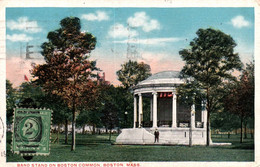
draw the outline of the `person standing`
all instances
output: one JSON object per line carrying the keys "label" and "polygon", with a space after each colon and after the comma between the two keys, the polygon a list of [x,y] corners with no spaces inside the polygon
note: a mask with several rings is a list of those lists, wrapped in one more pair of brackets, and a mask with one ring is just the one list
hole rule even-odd
{"label": "person standing", "polygon": [[155,137],[155,139],[154,143],[157,141],[159,144],[159,132],[157,128],[154,133]]}

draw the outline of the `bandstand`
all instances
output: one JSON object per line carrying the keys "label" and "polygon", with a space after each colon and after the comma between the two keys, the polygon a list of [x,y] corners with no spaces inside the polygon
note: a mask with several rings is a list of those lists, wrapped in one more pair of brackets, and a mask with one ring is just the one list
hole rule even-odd
{"label": "bandstand", "polygon": [[[139,83],[133,88],[134,98],[134,121],[133,128],[122,129],[121,133],[116,140],[116,144],[155,144],[178,145],[206,145],[206,132],[207,112],[205,109],[205,104],[202,103],[202,105],[199,109],[195,110],[195,104],[188,106],[180,102],[176,90],[178,86],[185,83],[185,81],[179,77],[180,73],[177,71],[162,71],[151,76],[147,79]],[[146,114],[146,118],[144,121],[143,101],[145,98],[150,104],[150,113]],[[160,134],[159,137],[159,143],[154,143],[154,132],[157,128]]]}

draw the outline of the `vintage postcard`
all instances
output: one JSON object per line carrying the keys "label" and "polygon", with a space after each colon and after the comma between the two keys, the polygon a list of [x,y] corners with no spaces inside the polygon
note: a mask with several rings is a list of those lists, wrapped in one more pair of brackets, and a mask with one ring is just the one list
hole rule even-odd
{"label": "vintage postcard", "polygon": [[156,0],[137,1],[123,0],[99,1],[83,0],[77,1],[53,0],[41,1],[13,1],[1,0],[0,5],[0,76],[1,103],[0,122],[0,166],[15,167],[131,167],[166,166],[259,166],[259,121],[258,86],[260,36],[259,32],[260,0],[214,0],[210,1],[194,0]]}

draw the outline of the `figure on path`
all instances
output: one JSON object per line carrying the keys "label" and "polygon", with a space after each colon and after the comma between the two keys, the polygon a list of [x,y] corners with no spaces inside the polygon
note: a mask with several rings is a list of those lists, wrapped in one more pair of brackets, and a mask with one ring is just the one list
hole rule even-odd
{"label": "figure on path", "polygon": [[155,137],[155,139],[154,143],[157,141],[159,144],[159,132],[157,128],[154,133]]}

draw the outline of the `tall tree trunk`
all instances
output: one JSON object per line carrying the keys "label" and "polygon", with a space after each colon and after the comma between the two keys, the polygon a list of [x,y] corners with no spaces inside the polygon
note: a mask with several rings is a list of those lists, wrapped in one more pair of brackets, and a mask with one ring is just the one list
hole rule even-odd
{"label": "tall tree trunk", "polygon": [[66,119],[65,122],[65,144],[68,144],[68,119]]}
{"label": "tall tree trunk", "polygon": [[241,128],[240,137],[240,143],[244,142],[243,141],[243,116],[241,116],[241,121],[240,130]]}
{"label": "tall tree trunk", "polygon": [[72,138],[71,151],[75,151],[76,137],[75,129],[76,121],[76,114],[75,103],[73,103],[73,109],[72,113],[73,111],[72,125]]}
{"label": "tall tree trunk", "polygon": [[58,128],[57,137],[57,142],[59,145],[59,138],[60,128],[60,124],[58,124]]}
{"label": "tall tree trunk", "polygon": [[247,121],[244,121],[244,130],[245,128],[244,133],[244,139],[247,139]]}
{"label": "tall tree trunk", "polygon": [[228,132],[228,138],[230,138],[230,132]]}
{"label": "tall tree trunk", "polygon": [[93,125],[93,129],[92,133],[94,136],[95,132],[96,127],[94,123]]}
{"label": "tall tree trunk", "polygon": [[85,134],[85,123],[82,128],[84,128],[82,130],[82,134]]}
{"label": "tall tree trunk", "polygon": [[109,141],[111,141],[111,137],[112,129],[110,129],[109,137]]}
{"label": "tall tree trunk", "polygon": [[208,111],[207,118],[207,146],[211,145],[210,144],[211,137],[210,132],[210,119],[209,121],[210,118],[209,113]]}
{"label": "tall tree trunk", "polygon": [[207,141],[206,142],[207,146],[210,146],[211,135],[210,132],[210,111],[209,96],[209,88],[207,88],[207,102],[206,107],[207,105],[206,109],[207,107]]}

